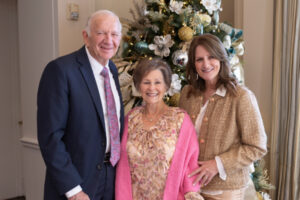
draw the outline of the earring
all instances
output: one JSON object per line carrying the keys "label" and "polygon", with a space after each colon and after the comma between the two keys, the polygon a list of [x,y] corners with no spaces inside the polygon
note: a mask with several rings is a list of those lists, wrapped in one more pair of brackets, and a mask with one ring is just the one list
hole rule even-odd
{"label": "earring", "polygon": [[163,99],[164,98],[166,98],[168,93],[166,92],[165,91]]}
{"label": "earring", "polygon": [[199,78],[199,75],[197,74],[196,80],[200,79]]}

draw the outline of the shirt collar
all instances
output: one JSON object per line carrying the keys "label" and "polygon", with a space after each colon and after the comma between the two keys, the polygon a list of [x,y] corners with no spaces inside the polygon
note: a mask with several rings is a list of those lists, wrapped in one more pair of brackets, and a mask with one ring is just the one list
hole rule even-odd
{"label": "shirt collar", "polygon": [[225,97],[227,90],[222,84],[220,87],[218,87],[215,93],[216,94],[222,97]]}
{"label": "shirt collar", "polygon": [[108,63],[104,66],[101,64],[92,56],[91,55],[89,52],[89,51],[85,45],[85,49],[90,63],[93,71],[97,74],[100,74],[103,69],[103,67],[107,67],[109,69]]}

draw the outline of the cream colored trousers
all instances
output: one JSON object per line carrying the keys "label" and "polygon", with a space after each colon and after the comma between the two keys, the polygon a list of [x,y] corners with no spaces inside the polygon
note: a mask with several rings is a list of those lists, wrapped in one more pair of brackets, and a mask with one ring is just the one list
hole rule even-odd
{"label": "cream colored trousers", "polygon": [[233,190],[223,190],[223,193],[221,194],[216,195],[212,195],[201,193],[205,200],[244,200],[245,191],[244,187],[243,189]]}

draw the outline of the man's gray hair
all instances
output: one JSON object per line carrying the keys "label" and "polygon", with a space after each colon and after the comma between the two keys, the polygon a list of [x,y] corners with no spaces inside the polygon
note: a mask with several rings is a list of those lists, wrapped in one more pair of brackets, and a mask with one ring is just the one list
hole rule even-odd
{"label": "man's gray hair", "polygon": [[90,25],[91,27],[91,22],[92,20],[95,16],[108,15],[115,17],[117,20],[118,26],[119,24],[120,31],[120,33],[122,29],[122,25],[120,21],[118,16],[113,12],[108,10],[99,10],[91,14],[87,21],[86,25],[84,29],[87,33],[89,37],[90,35],[91,29]]}

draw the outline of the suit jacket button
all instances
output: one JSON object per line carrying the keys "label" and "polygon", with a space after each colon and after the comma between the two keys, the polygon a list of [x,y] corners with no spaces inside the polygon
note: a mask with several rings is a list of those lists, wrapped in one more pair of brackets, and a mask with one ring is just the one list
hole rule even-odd
{"label": "suit jacket button", "polygon": [[101,170],[102,168],[101,164],[98,164],[97,167],[98,170]]}

